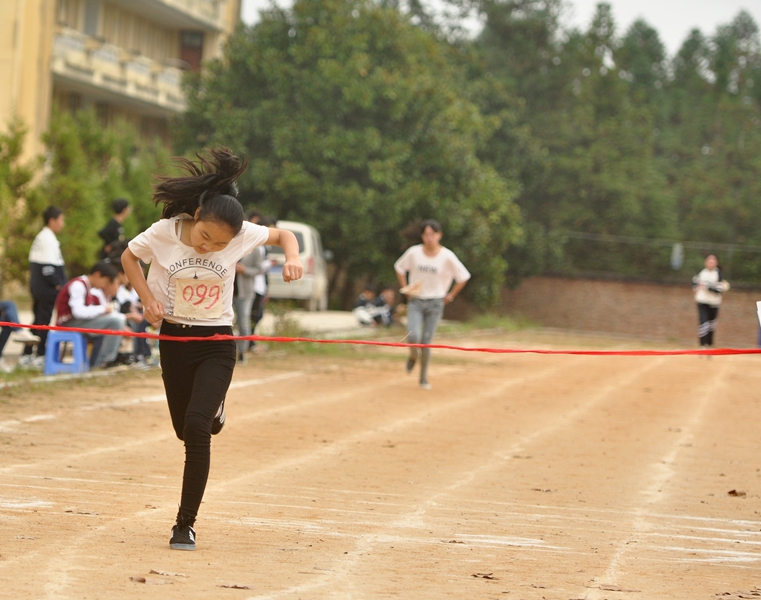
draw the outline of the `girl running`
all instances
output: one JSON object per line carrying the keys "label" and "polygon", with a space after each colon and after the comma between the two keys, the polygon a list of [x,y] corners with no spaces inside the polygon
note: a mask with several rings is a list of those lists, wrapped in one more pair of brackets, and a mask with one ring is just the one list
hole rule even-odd
{"label": "girl running", "polygon": [[693,288],[695,300],[697,304],[699,321],[698,336],[701,348],[709,348],[713,346],[713,340],[717,322],[719,307],[722,301],[722,295],[729,290],[730,286],[728,282],[723,280],[717,257],[713,254],[708,254],[705,259],[704,267],[693,279]]}
{"label": "girl running", "polygon": [[[176,337],[210,337],[217,334],[232,335],[233,312],[232,303],[236,262],[262,244],[282,246],[286,257],[282,278],[287,282],[302,278],[297,239],[292,233],[247,222],[237,196],[236,180],[246,168],[246,161],[225,148],[216,148],[195,162],[181,157],[176,159],[189,175],[178,177],[161,177],[154,194],[155,204],[164,204],[161,219],[131,241],[122,256],[123,268],[143,304],[145,318],[160,329],[160,334]],[[177,436],[185,444],[185,462],[180,506],[170,540],[171,549],[195,550],[195,532],[193,528],[208,478],[210,459],[210,436],[221,431],[225,419],[224,402],[236,361],[236,346],[233,340],[193,341],[189,342],[161,340],[159,344],[162,376],[173,426]],[[147,280],[139,261],[150,264]]]}
{"label": "girl running", "polygon": [[[411,247],[395,262],[394,267],[401,290],[408,298],[407,320],[407,342],[413,344],[430,344],[443,314],[445,304],[451,303],[464,287],[471,276],[469,272],[453,252],[440,244],[443,233],[440,222],[430,219],[422,222],[419,234],[423,243]],[[432,389],[427,377],[427,371],[430,358],[430,348],[423,348],[421,353],[420,382],[421,388],[427,390]],[[406,373],[412,373],[418,357],[418,348],[410,346],[410,354],[406,364]]]}

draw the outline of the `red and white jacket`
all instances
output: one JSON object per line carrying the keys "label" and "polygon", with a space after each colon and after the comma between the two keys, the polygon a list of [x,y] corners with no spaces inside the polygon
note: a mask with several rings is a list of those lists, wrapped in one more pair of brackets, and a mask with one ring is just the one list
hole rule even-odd
{"label": "red and white jacket", "polygon": [[64,285],[59,292],[56,300],[57,326],[62,326],[72,319],[91,319],[104,314],[106,310],[105,298],[100,291],[92,288],[86,274],[71,280]]}

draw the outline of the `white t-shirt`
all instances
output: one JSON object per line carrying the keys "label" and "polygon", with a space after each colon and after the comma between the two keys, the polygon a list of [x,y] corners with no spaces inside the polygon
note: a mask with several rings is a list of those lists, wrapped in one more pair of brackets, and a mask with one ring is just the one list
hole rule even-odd
{"label": "white t-shirt", "polygon": [[29,256],[29,262],[46,265],[63,266],[64,262],[60,247],[60,243],[55,234],[49,227],[44,226],[36,236],[31,246]]}
{"label": "white t-shirt", "polygon": [[180,324],[213,326],[232,325],[233,321],[232,297],[236,263],[256,247],[265,243],[269,236],[269,228],[244,221],[241,230],[224,249],[201,255],[180,240],[177,223],[181,219],[189,219],[183,224],[188,227],[190,216],[182,215],[159,221],[130,241],[128,246],[134,255],[150,266],[147,278],[148,285],[155,298],[164,304],[166,318]]}
{"label": "white t-shirt", "polygon": [[409,271],[408,284],[414,285],[420,282],[419,293],[415,296],[421,299],[427,299],[444,298],[448,293],[453,281],[460,283],[470,279],[471,274],[452,251],[444,247],[434,256],[426,256],[423,245],[419,244],[408,248],[405,252],[396,262],[394,266],[396,272],[403,275]]}

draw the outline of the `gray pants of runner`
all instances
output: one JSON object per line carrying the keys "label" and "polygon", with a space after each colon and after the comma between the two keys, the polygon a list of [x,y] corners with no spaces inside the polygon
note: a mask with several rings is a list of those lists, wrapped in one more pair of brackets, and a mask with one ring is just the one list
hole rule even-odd
{"label": "gray pants of runner", "polygon": [[[91,367],[102,366],[111,362],[116,359],[122,340],[122,336],[112,335],[83,334],[94,342],[90,360]],[[66,322],[66,327],[120,331],[124,331],[126,327],[126,318],[124,314],[111,312],[91,319],[72,319]]]}
{"label": "gray pants of runner", "polygon": [[[409,300],[407,311],[407,330],[408,334],[406,342],[416,344],[430,344],[432,340],[444,310],[444,298],[428,299],[418,299],[414,298]],[[418,349],[413,347],[410,351],[410,357],[415,360],[421,355],[420,366],[420,383],[427,383],[427,372],[430,359],[430,348],[423,348],[419,354]]]}

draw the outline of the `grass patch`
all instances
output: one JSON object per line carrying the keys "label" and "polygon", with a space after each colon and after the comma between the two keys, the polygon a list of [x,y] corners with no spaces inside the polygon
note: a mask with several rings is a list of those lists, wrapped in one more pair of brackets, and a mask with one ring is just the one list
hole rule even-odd
{"label": "grass patch", "polygon": [[309,337],[304,330],[299,324],[297,320],[290,316],[289,313],[293,308],[290,303],[269,303],[268,307],[274,319],[274,324],[273,337],[289,337],[293,338],[302,337]]}
{"label": "grass patch", "polygon": [[467,321],[459,322],[446,322],[441,324],[438,330],[438,334],[454,333],[464,333],[476,331],[488,331],[498,333],[506,333],[529,329],[534,329],[539,326],[524,317],[508,317],[503,315],[489,314],[488,313],[479,315]]}
{"label": "grass patch", "polygon": [[[441,323],[434,338],[434,343],[445,343],[447,336],[459,336],[486,331],[493,334],[498,334],[538,328],[537,325],[526,319],[484,314],[465,322],[450,321]],[[352,358],[360,355],[365,358],[397,360],[398,356],[389,349],[370,345],[295,342],[274,344],[271,348],[293,355],[307,355],[340,358]],[[405,327],[398,325],[387,328],[364,328],[359,336],[347,336],[347,340],[356,339],[403,343],[407,341]],[[294,322],[285,315],[287,309],[279,313],[274,313],[276,318],[275,335],[281,337],[314,337],[312,333],[305,332]],[[404,348],[399,348],[399,352],[405,352]]]}

